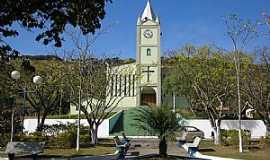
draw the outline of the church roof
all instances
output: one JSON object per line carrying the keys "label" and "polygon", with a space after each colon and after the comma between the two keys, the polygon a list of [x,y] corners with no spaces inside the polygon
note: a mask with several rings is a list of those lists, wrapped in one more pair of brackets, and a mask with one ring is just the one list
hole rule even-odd
{"label": "church roof", "polygon": [[155,21],[156,19],[156,17],[153,11],[150,0],[148,0],[148,1],[141,17],[141,20],[144,21],[145,19],[149,19]]}

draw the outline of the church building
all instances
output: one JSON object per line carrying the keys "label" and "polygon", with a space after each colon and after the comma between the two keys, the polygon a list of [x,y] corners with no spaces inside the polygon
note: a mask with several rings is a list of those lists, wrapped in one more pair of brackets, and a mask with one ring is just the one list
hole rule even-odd
{"label": "church building", "polygon": [[[117,104],[117,110],[127,109],[138,106],[158,106],[162,104],[162,90],[161,83],[162,79],[161,66],[161,59],[160,38],[161,36],[160,21],[158,16],[156,16],[152,8],[150,1],[148,1],[144,10],[138,18],[136,28],[137,32],[136,53],[136,62],[115,67],[120,71],[113,75],[111,79],[111,86],[110,86],[113,91],[110,96],[115,96],[122,100]],[[76,107],[71,107],[71,114],[76,114],[77,112]],[[127,72],[122,71],[128,68],[130,71],[127,75]]]}

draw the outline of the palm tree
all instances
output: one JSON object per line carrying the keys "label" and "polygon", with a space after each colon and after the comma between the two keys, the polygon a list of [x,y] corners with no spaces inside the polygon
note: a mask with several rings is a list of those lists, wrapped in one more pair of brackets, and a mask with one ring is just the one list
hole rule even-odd
{"label": "palm tree", "polygon": [[175,136],[175,131],[181,128],[181,118],[177,117],[176,113],[172,112],[169,107],[165,106],[161,106],[159,107],[139,107],[134,113],[134,118],[133,118],[135,121],[134,125],[139,129],[141,129],[147,132],[151,135],[155,135],[158,136],[159,140],[159,152],[160,156],[164,157],[167,156],[167,139],[172,138]]}

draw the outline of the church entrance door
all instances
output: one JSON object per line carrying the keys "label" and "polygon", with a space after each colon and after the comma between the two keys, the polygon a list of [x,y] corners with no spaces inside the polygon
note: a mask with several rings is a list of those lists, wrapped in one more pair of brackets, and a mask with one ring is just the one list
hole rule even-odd
{"label": "church entrance door", "polygon": [[141,105],[146,105],[151,107],[156,106],[156,94],[155,90],[151,87],[144,87],[141,94]]}

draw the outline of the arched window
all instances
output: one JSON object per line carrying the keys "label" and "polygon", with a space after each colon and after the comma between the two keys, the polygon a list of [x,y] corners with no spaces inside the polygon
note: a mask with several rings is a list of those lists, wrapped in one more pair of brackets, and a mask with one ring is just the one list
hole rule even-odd
{"label": "arched window", "polygon": [[147,56],[151,56],[151,49],[149,48],[147,48]]}

